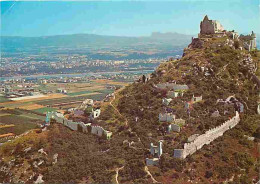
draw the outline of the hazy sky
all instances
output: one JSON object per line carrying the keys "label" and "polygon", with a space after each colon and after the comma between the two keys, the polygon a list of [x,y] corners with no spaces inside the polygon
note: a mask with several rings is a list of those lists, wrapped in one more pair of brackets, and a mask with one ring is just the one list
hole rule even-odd
{"label": "hazy sky", "polygon": [[0,2],[1,8],[1,34],[12,36],[40,36],[65,34],[88,33],[106,35],[131,36],[147,36],[154,32],[175,32],[189,34],[197,34],[199,31],[199,23],[207,13],[210,19],[216,19],[220,21],[226,30],[235,30],[241,33],[246,33],[252,30],[256,32],[260,33],[260,25],[259,0],[222,0],[200,1],[194,0],[148,1],[143,1],[79,1],[75,2],[71,1],[58,2],[52,1],[37,1],[31,2],[27,1],[19,1]]}

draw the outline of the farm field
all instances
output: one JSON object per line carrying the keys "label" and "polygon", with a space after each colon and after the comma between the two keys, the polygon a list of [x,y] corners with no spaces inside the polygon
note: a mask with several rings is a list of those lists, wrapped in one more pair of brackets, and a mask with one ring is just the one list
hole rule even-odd
{"label": "farm field", "polygon": [[126,86],[130,83],[126,82],[123,82],[111,80],[103,79],[96,79],[98,80],[94,80],[90,81],[93,83],[102,84],[112,85],[121,86]]}
{"label": "farm field", "polygon": [[2,96],[0,96],[0,104],[2,102],[6,102],[10,101],[10,100]]}
{"label": "farm field", "polygon": [[47,95],[44,97],[29,99],[22,100],[16,101],[9,101],[0,103],[0,106],[11,108],[13,107],[13,108],[21,106],[27,103],[34,102],[41,100],[48,99],[53,99],[66,97],[66,95],[60,94],[49,94],[51,95]]}
{"label": "farm field", "polygon": [[[39,127],[39,124],[43,123],[45,119],[46,118],[42,115],[37,114],[27,110],[19,109],[1,109],[0,112],[0,136],[5,134],[9,134],[11,133],[15,135],[19,135],[29,130],[34,129]],[[7,140],[3,139],[4,140],[0,139],[0,142],[4,142]]]}
{"label": "farm field", "polygon": [[[45,90],[53,92],[44,96],[41,96],[33,98],[25,98],[20,100],[12,101],[8,99],[3,96],[0,96],[0,126],[3,126],[0,129],[0,135],[12,133],[18,135],[23,133],[31,129],[35,129],[42,123],[45,121],[45,114],[49,111],[61,111],[63,112],[70,108],[76,107],[82,103],[85,99],[90,98],[94,100],[99,101],[103,100],[107,95],[114,92],[114,89],[109,89],[111,88],[127,85],[127,83],[122,82],[118,82],[110,80],[92,80],[85,83],[55,83],[45,84],[39,85],[37,90]],[[67,94],[56,93],[57,88],[62,88],[67,90]]]}
{"label": "farm field", "polygon": [[28,130],[33,129],[38,127],[38,123],[42,122],[42,120],[31,118],[19,115],[15,115],[13,114],[11,115],[1,116],[0,121],[0,123],[4,125],[12,124],[15,126],[10,127],[0,128],[0,135],[3,134],[10,133],[14,133],[15,135],[19,135],[23,133]]}
{"label": "farm field", "polygon": [[40,113],[45,114],[49,111],[56,111],[57,109],[56,108],[44,107],[42,108],[41,108],[33,110],[35,112],[36,112]]}

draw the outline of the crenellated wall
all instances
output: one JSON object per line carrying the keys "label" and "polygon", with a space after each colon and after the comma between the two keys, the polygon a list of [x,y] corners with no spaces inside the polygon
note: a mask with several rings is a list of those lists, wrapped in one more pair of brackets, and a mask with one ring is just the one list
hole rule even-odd
{"label": "crenellated wall", "polygon": [[240,120],[239,114],[236,110],[236,115],[231,119],[219,126],[209,130],[203,134],[197,137],[196,137],[194,141],[190,143],[185,143],[184,145],[184,149],[174,149],[174,157],[183,159],[190,155],[194,153],[198,150],[202,148],[205,144],[210,144],[212,141],[221,136],[228,130],[234,127],[238,124]]}
{"label": "crenellated wall", "polygon": [[79,125],[82,129],[83,133],[88,133],[88,127],[91,127],[91,133],[96,135],[100,137],[104,135],[107,139],[110,139],[112,135],[112,132],[105,130],[103,127],[95,125],[91,125],[91,123],[85,124],[82,122],[74,122],[65,118],[62,113],[53,112],[49,112],[45,115],[49,117],[45,119],[52,119],[56,120],[56,122],[60,123],[75,131],[78,131]]}

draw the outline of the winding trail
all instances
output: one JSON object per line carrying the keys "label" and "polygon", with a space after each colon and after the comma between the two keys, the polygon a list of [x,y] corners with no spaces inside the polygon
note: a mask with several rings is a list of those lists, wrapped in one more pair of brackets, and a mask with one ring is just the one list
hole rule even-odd
{"label": "winding trail", "polygon": [[119,184],[118,179],[119,171],[123,169],[125,167],[123,166],[121,167],[116,169],[116,178],[115,176],[116,180],[116,183]]}
{"label": "winding trail", "polygon": [[224,66],[222,68],[216,75],[216,76],[220,74],[221,73],[226,70],[226,68],[229,64],[229,63]]}
{"label": "winding trail", "polygon": [[[122,117],[125,119],[125,125],[128,126],[128,122],[127,118],[125,118],[113,104],[113,102],[116,98],[116,93],[120,92],[118,91],[114,93],[113,101],[112,99],[110,102],[110,104],[115,111]],[[124,89],[126,87],[124,87],[120,89],[120,91]]]}
{"label": "winding trail", "polygon": [[[113,98],[110,102],[110,104],[115,111],[122,117],[125,119],[125,124],[127,127],[129,123],[128,122],[127,118],[121,114],[119,110],[113,105],[113,103],[116,98],[116,93],[120,92],[118,91],[114,93],[114,97]],[[154,183],[158,183],[160,182],[156,181],[150,172],[147,166],[145,166],[145,171],[151,178],[153,182]],[[119,171],[123,169],[125,167],[123,166],[121,167],[116,169],[116,173],[115,180],[116,178],[116,183],[119,184],[118,179]],[[130,147],[136,150],[138,149],[142,149],[143,148],[138,148],[131,145],[131,143],[129,143],[129,147]],[[139,142],[141,142],[143,146],[144,146],[144,145],[139,136],[137,135]],[[129,127],[128,130],[132,133],[133,133],[131,127]],[[124,87],[120,90],[122,90],[126,87]]]}
{"label": "winding trail", "polygon": [[[124,87],[114,93],[114,97],[113,98],[110,102],[110,104],[112,107],[121,117],[125,119],[125,126],[127,126],[129,131],[131,132],[129,133],[134,133],[129,125],[128,120],[125,116],[123,116],[117,108],[117,106],[116,108],[113,104],[113,102],[116,98],[116,93],[118,93],[118,92],[123,90],[125,87],[124,85]],[[139,142],[141,142],[141,144],[145,147],[144,143],[143,143],[140,138],[136,133]],[[129,147],[133,148],[134,149],[143,149],[141,148],[137,148],[131,145]],[[149,150],[148,148],[147,150]]]}
{"label": "winding trail", "polygon": [[154,179],[154,178],[150,172],[147,166],[145,166],[145,170],[146,172],[151,178],[154,184],[155,183],[160,183],[158,181]]}

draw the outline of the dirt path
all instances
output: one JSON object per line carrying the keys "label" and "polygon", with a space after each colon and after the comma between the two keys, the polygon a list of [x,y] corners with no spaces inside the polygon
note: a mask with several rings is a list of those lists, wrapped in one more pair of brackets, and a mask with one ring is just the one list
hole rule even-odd
{"label": "dirt path", "polygon": [[[116,93],[120,92],[118,91],[114,93],[113,101],[112,99],[110,102],[110,104],[113,108],[119,115],[125,119],[125,125],[128,126],[128,122],[127,118],[125,118],[113,104],[113,103],[116,98]],[[124,89],[126,87],[124,87],[120,89],[120,91]]]}
{"label": "dirt path", "polygon": [[[114,93],[114,97],[113,100],[110,101],[110,104],[113,108],[119,115],[125,119],[125,125],[129,128],[127,129],[131,132],[129,133],[134,133],[129,125],[128,120],[125,116],[123,116],[120,112],[113,104],[113,102],[116,98],[116,93],[117,93],[125,88],[125,86],[119,90],[118,91]],[[141,142],[141,144],[145,147],[144,143],[143,143],[138,135],[139,134],[136,134],[139,142]],[[131,147],[135,149],[143,149],[141,148],[137,148],[131,145],[128,147]]]}
{"label": "dirt path", "polygon": [[158,181],[154,179],[154,178],[150,172],[147,166],[145,166],[145,170],[146,172],[151,178],[154,184],[155,183],[160,183]]}
{"label": "dirt path", "polygon": [[125,167],[123,166],[121,167],[116,169],[116,178],[115,176],[116,180],[116,183],[119,184],[118,179],[119,171],[123,169]]}
{"label": "dirt path", "polygon": [[221,73],[226,70],[226,67],[230,64],[227,64],[224,66],[223,67],[216,75],[216,76],[220,74]]}

